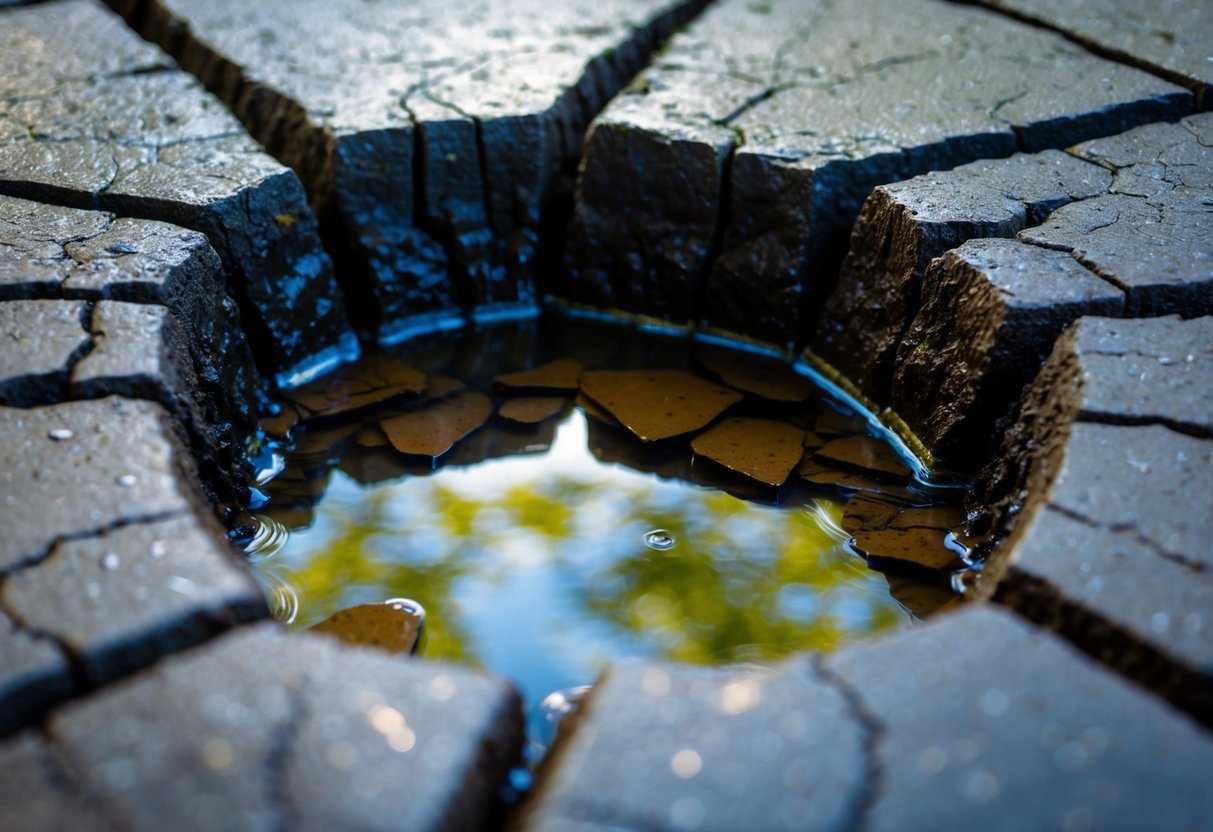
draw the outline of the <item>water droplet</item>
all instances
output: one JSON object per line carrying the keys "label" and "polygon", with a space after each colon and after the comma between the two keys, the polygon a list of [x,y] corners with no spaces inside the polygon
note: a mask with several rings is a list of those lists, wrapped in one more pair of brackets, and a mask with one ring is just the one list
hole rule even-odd
{"label": "water droplet", "polygon": [[156,540],[149,546],[149,553],[152,558],[157,560],[161,559],[167,554],[168,548],[167,542],[163,540]]}
{"label": "water droplet", "polygon": [[533,765],[550,748],[556,737],[560,724],[565,717],[576,711],[592,686],[586,685],[556,691],[548,695],[534,707],[528,722]]}
{"label": "water droplet", "polygon": [[414,600],[406,598],[394,598],[383,602],[387,605],[392,606],[417,617],[424,623],[427,614],[424,608],[421,604]]}
{"label": "water droplet", "polygon": [[662,529],[656,529],[646,533],[644,536],[645,545],[652,549],[660,551],[665,551],[671,549],[676,545],[677,541],[674,535],[669,531]]}
{"label": "water droplet", "polygon": [[120,559],[118,554],[113,552],[109,552],[101,559],[101,566],[104,571],[113,571],[117,570],[120,564]]}
{"label": "water droplet", "polygon": [[118,477],[116,480],[117,485],[124,487],[131,487],[138,483],[138,478],[132,474],[125,474]]}
{"label": "water droplet", "polygon": [[54,441],[64,441],[72,438],[74,434],[70,429],[53,429],[48,432],[49,438]]}

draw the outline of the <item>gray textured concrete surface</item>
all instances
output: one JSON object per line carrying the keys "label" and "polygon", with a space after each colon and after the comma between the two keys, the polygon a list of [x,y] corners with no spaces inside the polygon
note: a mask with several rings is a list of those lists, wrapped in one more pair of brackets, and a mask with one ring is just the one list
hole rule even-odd
{"label": "gray textured concrete surface", "polygon": [[78,686],[65,652],[52,640],[25,632],[0,609],[0,722],[0,735],[5,735],[38,719],[49,709],[75,692]]}
{"label": "gray textured concrete surface", "polygon": [[218,91],[261,141],[304,176],[319,214],[344,240],[363,276],[351,280],[351,296],[360,299],[359,311],[385,342],[403,338],[426,320],[459,318],[461,306],[485,317],[534,309],[538,295],[539,241],[554,196],[569,190],[567,179],[578,154],[585,125],[642,64],[645,55],[674,26],[703,4],[697,0],[617,0],[553,4],[539,0],[464,3],[384,4],[312,1],[266,8],[227,0],[203,4],[158,0],[139,12],[143,32],[176,54],[182,63]]}
{"label": "gray textured concrete surface", "polygon": [[1082,318],[1060,339],[1041,374],[1024,396],[1017,424],[1009,431],[998,459],[985,469],[979,487],[994,511],[993,523],[1006,534],[1006,541],[989,556],[980,590],[1065,633],[1088,652],[1175,701],[1208,723],[1213,717],[1213,651],[1208,611],[1213,600],[1209,540],[1213,533],[1209,512],[1199,509],[1213,485],[1213,421],[1211,417],[1213,318],[1125,320]]}
{"label": "gray textured concrete surface", "polygon": [[898,3],[752,2],[727,0],[714,5],[664,49],[650,68],[596,120],[589,136],[560,293],[579,301],[699,323],[782,345],[800,340],[831,287],[832,272],[851,224],[873,186],[983,158],[1063,146],[1139,124],[1192,112],[1192,94],[1156,77],[1094,57],[1057,35],[979,9],[925,0]]}
{"label": "gray textured concrete surface", "polygon": [[1188,87],[1196,93],[1203,107],[1208,107],[1213,86],[1213,62],[1209,62],[1209,43],[1213,41],[1213,17],[1204,3],[1185,0],[1162,0],[1146,7],[1129,0],[976,0],[981,4],[1054,29],[1108,58],[1139,67]]}
{"label": "gray textured concrete surface", "polygon": [[516,693],[504,684],[471,671],[344,647],[325,637],[287,634],[274,624],[250,627],[164,662],[150,671],[59,710],[49,721],[46,733],[76,780],[128,829],[262,829],[284,824],[298,829],[483,829],[498,785],[521,746],[521,708]]}
{"label": "gray textured concrete surface", "polygon": [[221,256],[265,364],[286,383],[333,366],[338,358],[355,356],[358,348],[346,321],[345,308],[298,177],[263,151],[226,109],[157,48],[141,40],[118,17],[93,0],[64,0],[5,11],[0,45],[0,192],[44,202],[105,209],[118,214],[168,221],[203,232]]}
{"label": "gray textured concrete surface", "polygon": [[4,332],[4,343],[0,353],[0,405],[24,407],[66,399],[67,381],[74,365],[92,346],[87,324],[88,309],[83,303],[50,301],[14,301],[0,304],[0,332]]}

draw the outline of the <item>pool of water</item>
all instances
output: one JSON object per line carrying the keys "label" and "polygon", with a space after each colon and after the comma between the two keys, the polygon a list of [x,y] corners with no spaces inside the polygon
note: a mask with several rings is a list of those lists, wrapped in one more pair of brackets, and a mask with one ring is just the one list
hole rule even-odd
{"label": "pool of water", "polygon": [[[298,417],[283,448],[287,465],[265,484],[264,532],[253,554],[259,573],[293,627],[306,628],[347,607],[405,596],[427,611],[421,656],[471,663],[511,678],[531,707],[553,692],[590,684],[606,662],[641,657],[705,664],[770,664],[795,651],[833,649],[853,638],[913,624],[917,615],[952,600],[946,570],[873,571],[842,529],[856,495],[918,506],[936,499],[911,480],[868,479],[863,466],[820,474],[821,443],[864,432],[863,420],[848,417],[816,391],[797,401],[780,400],[780,366],[677,339],[590,323],[533,324],[453,335],[376,359],[373,384],[362,374],[339,396],[303,397],[274,428],[282,433]],[[622,399],[582,382],[581,390],[502,387],[502,376],[555,360],[601,368],[660,368],[677,388],[681,372],[733,391],[724,412],[679,435],[643,443],[636,432],[655,430]],[[766,469],[746,469],[699,438],[729,418],[756,431],[791,431],[802,464],[776,486]],[[428,433],[403,435],[397,425],[433,410],[444,427],[465,418],[470,407],[482,419],[436,459],[414,451],[447,442]],[[509,402],[527,412],[528,424],[504,418]],[[758,386],[736,374],[753,363]],[[374,395],[375,385],[389,394],[382,402]],[[550,403],[530,413],[537,397]],[[687,401],[673,388],[669,400]]]}

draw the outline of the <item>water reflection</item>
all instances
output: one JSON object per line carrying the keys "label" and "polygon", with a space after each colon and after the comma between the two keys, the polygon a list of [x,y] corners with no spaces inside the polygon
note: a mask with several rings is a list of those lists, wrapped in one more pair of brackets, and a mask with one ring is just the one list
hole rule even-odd
{"label": "water reflection", "polygon": [[547,453],[492,460],[466,469],[449,465],[428,476],[411,476],[366,490],[340,470],[334,473],[309,529],[293,531],[287,544],[257,567],[268,581],[298,593],[296,626],[307,627],[348,606],[404,595],[427,610],[425,656],[476,663],[514,679],[531,703],[551,692],[589,684],[607,660],[640,656],[708,664],[767,663],[797,650],[830,650],[849,638],[906,623],[910,617],[888,593],[885,579],[847,551],[837,538],[842,503],[827,500],[786,508],[746,501],[721,491],[657,477],[596,460],[589,450],[586,417],[574,410],[560,426]]}

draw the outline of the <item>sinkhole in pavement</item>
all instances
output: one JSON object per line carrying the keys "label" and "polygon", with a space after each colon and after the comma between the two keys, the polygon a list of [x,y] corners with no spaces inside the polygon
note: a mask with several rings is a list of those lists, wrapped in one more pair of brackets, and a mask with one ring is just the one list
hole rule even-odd
{"label": "sinkhole in pavement", "polygon": [[638,657],[717,665],[769,665],[798,650],[829,651],[857,637],[906,626],[953,602],[969,566],[961,535],[963,489],[930,487],[872,421],[820,387],[805,368],[754,352],[612,322],[548,314],[536,320],[429,335],[364,359],[281,400],[282,412],[265,422],[258,535],[246,546],[279,616],[297,628],[317,627],[351,641],[432,658],[470,663],[512,679],[532,712],[536,733],[611,661]]}

